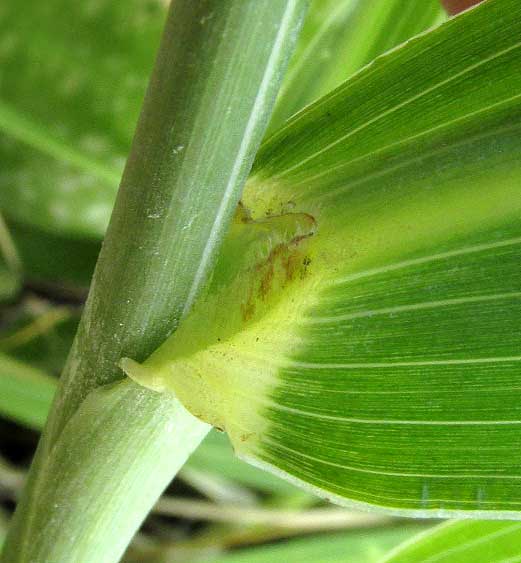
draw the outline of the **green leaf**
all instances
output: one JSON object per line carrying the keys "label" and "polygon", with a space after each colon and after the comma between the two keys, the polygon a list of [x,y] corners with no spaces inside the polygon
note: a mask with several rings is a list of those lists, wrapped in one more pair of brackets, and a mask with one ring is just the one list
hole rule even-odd
{"label": "green leaf", "polygon": [[4,265],[0,258],[0,303],[7,301],[13,297],[17,292],[19,288],[19,280],[17,276]]}
{"label": "green leaf", "polygon": [[8,520],[2,515],[0,515],[0,551],[2,548],[6,535],[8,525],[6,520]]}
{"label": "green leaf", "polygon": [[41,371],[0,353],[0,413],[34,429],[41,429],[45,421],[56,386],[56,380]]}
{"label": "green leaf", "polygon": [[[16,308],[11,314],[11,318],[7,328],[0,333],[0,352],[8,353],[12,357],[49,374],[57,376],[62,372],[78,326],[80,310],[69,306],[49,306],[46,302],[29,297],[16,304]],[[22,393],[26,391],[23,381],[21,381]]]}
{"label": "green leaf", "polygon": [[273,132],[289,117],[305,106],[334,89],[347,78],[379,55],[444,19],[444,15],[439,0],[423,0],[419,2],[403,0],[314,0],[310,9],[294,55],[281,89],[268,131]]}
{"label": "green leaf", "polygon": [[48,4],[31,0],[21,6],[14,1],[3,2],[0,13],[2,80],[0,84],[0,132],[0,158],[3,164],[0,180],[0,206],[12,218],[52,231],[100,238],[105,231],[151,69],[165,15],[165,4],[157,0],[104,0],[92,3],[57,1]]}
{"label": "green leaf", "polygon": [[14,297],[20,288],[20,274],[21,267],[20,260],[17,249],[13,242],[11,233],[0,213],[0,303],[7,301]]}
{"label": "green leaf", "polygon": [[322,535],[310,538],[295,539],[268,546],[245,549],[212,561],[212,563],[268,563],[286,561],[304,563],[377,563],[387,550],[414,534],[414,527],[400,527],[378,530],[372,529],[365,531]]}
{"label": "green leaf", "polygon": [[303,111],[263,145],[242,200],[245,211],[230,232],[207,295],[175,334],[141,366],[126,360],[125,369],[135,379],[157,390],[172,389],[192,413],[228,431],[237,455],[329,499],[354,507],[378,506],[393,513],[422,516],[520,517],[521,455],[517,446],[520,396],[521,232],[521,56],[521,5],[513,0],[490,0],[383,57],[328,96]]}
{"label": "green leaf", "polygon": [[95,265],[101,246],[101,241],[71,237],[59,232],[54,232],[36,227],[30,224],[10,220],[9,226],[17,247],[23,266],[24,277],[33,285],[44,288],[54,285],[81,294],[85,294],[91,280]]}
{"label": "green leaf", "polygon": [[513,563],[521,560],[521,524],[517,522],[483,521],[451,521],[431,529],[411,539],[391,552],[381,563],[452,563]]}

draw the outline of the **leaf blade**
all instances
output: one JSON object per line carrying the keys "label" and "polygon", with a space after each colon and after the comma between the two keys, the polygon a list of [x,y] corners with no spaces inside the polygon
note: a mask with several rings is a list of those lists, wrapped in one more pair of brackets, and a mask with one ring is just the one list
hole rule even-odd
{"label": "leaf blade", "polygon": [[[130,376],[158,390],[173,389],[192,412],[228,431],[237,453],[245,459],[329,499],[348,506],[426,517],[520,518],[520,453],[510,448],[518,429],[519,319],[521,315],[521,279],[517,266],[521,258],[521,171],[519,69],[519,6],[509,0],[492,0],[387,55],[293,119],[262,148],[242,202],[251,215],[244,229],[272,225],[273,251],[262,256],[262,237],[253,244],[232,287],[216,276],[206,298],[181,330],[142,366],[126,366]],[[297,218],[309,214],[316,220],[316,228],[297,234]],[[275,225],[284,222],[287,238],[277,239]],[[457,93],[448,98],[448,87],[457,84]],[[208,316],[218,328],[208,330]]]}
{"label": "leaf blade", "polygon": [[382,563],[411,563],[429,561],[444,563],[449,563],[456,560],[462,563],[486,563],[490,561],[495,561],[504,563],[517,561],[521,552],[521,525],[517,522],[483,521],[452,521],[438,526],[416,536],[393,549],[382,561]]}

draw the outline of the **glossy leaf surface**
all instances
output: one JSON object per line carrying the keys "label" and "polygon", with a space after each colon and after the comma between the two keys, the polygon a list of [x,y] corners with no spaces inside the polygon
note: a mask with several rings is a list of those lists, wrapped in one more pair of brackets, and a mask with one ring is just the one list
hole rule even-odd
{"label": "glossy leaf surface", "polygon": [[521,524],[517,522],[479,521],[452,521],[434,528],[414,537],[388,554],[381,563],[499,563],[515,563],[521,560]]}

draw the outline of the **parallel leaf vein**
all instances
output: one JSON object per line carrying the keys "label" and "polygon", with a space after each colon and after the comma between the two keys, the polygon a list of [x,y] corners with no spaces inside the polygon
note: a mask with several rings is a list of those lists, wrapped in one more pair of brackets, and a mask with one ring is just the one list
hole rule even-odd
{"label": "parallel leaf vein", "polygon": [[380,362],[356,363],[329,363],[311,362],[289,361],[283,366],[288,368],[309,369],[338,369],[342,370],[347,369],[362,369],[366,368],[371,369],[385,368],[406,367],[423,366],[446,365],[483,364],[495,363],[514,362],[521,361],[521,356],[507,356],[503,357],[473,358],[414,361]]}
{"label": "parallel leaf vein", "polygon": [[[475,117],[490,110],[499,108],[521,98],[521,94],[517,94],[475,111],[460,116],[456,118],[439,124],[431,128],[421,131],[416,134],[394,142],[364,154],[338,165],[327,169],[313,176],[307,177],[301,182],[291,185],[298,186],[311,183],[323,177],[361,161],[367,160],[390,149],[404,145],[412,141],[426,137],[433,133],[470,118]],[[419,157],[401,162],[398,166],[393,167],[389,167],[379,171],[378,176],[383,175],[417,160],[451,148],[455,146],[460,146],[474,141],[481,138],[485,138],[491,134],[487,132],[488,133],[467,137],[463,143],[453,144],[448,146],[444,145],[441,149],[424,153]],[[353,185],[352,183],[348,186],[323,195],[330,197],[338,195]],[[516,129],[517,125],[509,125],[504,130]],[[491,131],[492,134],[497,134],[504,129]]]}
{"label": "parallel leaf vein", "polygon": [[487,57],[467,67],[447,78],[438,82],[416,94],[408,98],[402,102],[368,120],[357,127],[311,155],[301,160],[293,166],[285,169],[276,176],[276,178],[282,178],[290,172],[300,168],[311,160],[315,159],[352,136],[368,127],[374,123],[393,113],[445,85],[475,70],[512,51],[521,47],[521,41]]}
{"label": "parallel leaf vein", "polygon": [[347,314],[325,317],[309,317],[303,320],[303,324],[319,324],[336,323],[353,319],[370,317],[389,314],[393,315],[405,312],[447,307],[470,303],[475,303],[500,300],[517,299],[521,298],[521,292],[510,292],[508,293],[481,295],[416,303],[399,306],[370,310],[359,311]]}
{"label": "parallel leaf vein", "polygon": [[387,273],[393,271],[440,260],[444,260],[463,255],[481,252],[497,248],[517,245],[521,244],[521,237],[517,237],[488,243],[459,248],[454,250],[441,253],[433,254],[417,258],[389,264],[376,268],[374,268],[352,274],[340,279],[331,281],[331,286],[336,286],[363,278]]}
{"label": "parallel leaf vein", "polygon": [[450,474],[428,473],[406,472],[388,471],[373,469],[363,468],[346,465],[317,457],[289,447],[278,442],[275,442],[268,437],[263,437],[263,440],[279,448],[315,462],[326,465],[355,472],[362,473],[393,476],[411,478],[411,477],[418,478],[455,479],[469,478],[488,479],[496,479],[500,480],[511,479],[516,480],[521,479],[521,475],[506,475],[491,473],[493,474],[454,473]]}

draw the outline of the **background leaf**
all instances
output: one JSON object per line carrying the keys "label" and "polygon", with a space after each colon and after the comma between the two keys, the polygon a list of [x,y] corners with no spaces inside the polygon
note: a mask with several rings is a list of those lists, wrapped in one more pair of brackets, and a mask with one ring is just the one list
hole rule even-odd
{"label": "background leaf", "polygon": [[104,233],[143,98],[164,19],[165,5],[158,0],[75,3],[55,1],[44,4],[35,1],[25,2],[22,8],[14,2],[3,2],[0,14],[2,80],[0,86],[0,157],[4,165],[1,176],[0,205],[10,217],[51,231],[100,238]]}
{"label": "background leaf", "polygon": [[286,119],[308,104],[331,91],[362,67],[372,61],[379,55],[445,19],[439,0],[423,0],[417,3],[406,0],[343,0],[313,0],[297,48],[282,86],[268,131],[275,132]]}
{"label": "background leaf", "polygon": [[394,550],[381,563],[452,563],[456,561],[460,563],[513,563],[521,560],[521,524],[517,522],[485,521],[452,521],[434,528],[414,537]]}
{"label": "background leaf", "polygon": [[[245,550],[216,559],[212,559],[213,563],[268,563],[286,561],[304,563],[377,563],[387,550],[411,535],[414,525],[409,528],[392,528],[370,533],[365,531],[361,532],[322,535],[314,538],[299,539],[261,548]],[[199,563],[203,563],[202,559]]]}
{"label": "background leaf", "polygon": [[21,264],[19,255],[12,239],[11,234],[1,214],[0,215],[0,304],[13,298],[17,293],[20,287],[21,269]]}
{"label": "background leaf", "polygon": [[90,283],[97,257],[101,248],[101,241],[88,238],[72,238],[64,234],[41,229],[25,223],[9,220],[8,225],[16,244],[20,258],[23,264],[23,273],[26,284],[51,297],[60,297],[69,295],[78,302],[84,300]]}
{"label": "background leaf", "polygon": [[16,294],[19,287],[19,280],[0,260],[0,303],[7,301],[12,298]]}
{"label": "background leaf", "polygon": [[0,410],[3,416],[8,416],[32,428],[41,429],[45,421],[55,390],[55,380],[41,372],[0,353]]}

